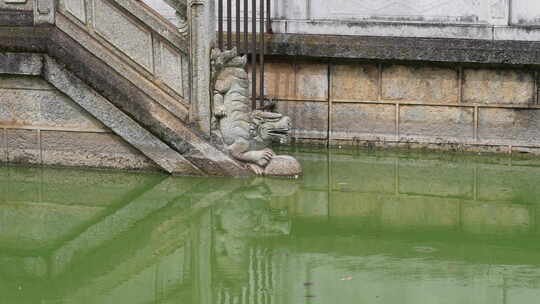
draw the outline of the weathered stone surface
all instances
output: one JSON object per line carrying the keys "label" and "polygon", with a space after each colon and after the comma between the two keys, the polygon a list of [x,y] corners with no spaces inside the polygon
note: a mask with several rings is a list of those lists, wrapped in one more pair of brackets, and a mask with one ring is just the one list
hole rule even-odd
{"label": "weathered stone surface", "polygon": [[121,13],[106,0],[94,0],[94,24],[98,33],[104,37],[136,62],[150,71],[153,71],[152,37],[150,32],[143,27],[137,25],[136,21],[132,20],[126,15]]}
{"label": "weathered stone surface", "polygon": [[474,198],[474,168],[467,169],[466,165],[454,164],[456,165],[450,165],[446,162],[428,161],[400,160],[399,165],[399,192],[403,194],[451,197],[470,199]]}
{"label": "weathered stone surface", "polygon": [[296,96],[296,77],[293,63],[285,62],[270,62],[265,65],[265,87],[266,93],[269,98],[280,99],[294,99]]}
{"label": "weathered stone surface", "polygon": [[53,87],[39,76],[13,75],[5,74],[0,76],[0,89],[16,89],[39,90],[55,90],[55,88]]}
{"label": "weathered stone surface", "polygon": [[18,164],[41,164],[38,131],[34,130],[8,129],[6,130],[8,154],[8,162]]}
{"label": "weathered stone surface", "polygon": [[[147,5],[141,1],[134,2],[130,0],[114,0],[115,4],[126,10],[147,26],[151,28],[154,33],[159,35],[186,53],[189,52],[189,43],[188,38],[179,31],[179,28],[169,21],[149,10]],[[208,37],[208,47],[215,44],[209,41],[216,39],[215,32],[211,32],[210,29],[216,28],[215,20],[210,20],[198,13],[193,13],[196,17],[197,21],[203,23],[201,24],[208,32],[208,34],[213,33],[215,37]],[[213,11],[214,5],[214,1],[204,2],[205,3],[199,2],[197,6],[202,6],[205,11]],[[180,9],[187,10],[187,5],[184,0],[179,2],[176,0],[166,0],[170,3],[175,3]],[[203,30],[196,30],[197,34],[202,34]]]}
{"label": "weathered stone surface", "polygon": [[528,206],[507,204],[492,204],[470,202],[463,204],[461,213],[462,215],[462,229],[467,232],[478,233],[508,233],[525,232],[529,231],[531,223],[531,218]]}
{"label": "weathered stone surface", "polygon": [[[9,10],[3,11],[2,5],[5,5],[0,2],[0,26],[33,26],[33,16],[32,11],[16,10]],[[11,6],[17,7],[15,4]]]}
{"label": "weathered stone surface", "polygon": [[[271,35],[267,44],[266,54],[278,56],[298,56],[316,58],[387,60],[397,60],[488,64],[492,63],[501,64],[516,64],[539,65],[540,61],[536,51],[539,47],[540,34],[538,30],[528,29],[520,29],[523,38],[519,39],[518,35],[510,34],[500,39],[502,41],[492,40],[493,28],[486,27],[480,31],[485,31],[488,40],[471,39],[458,39],[454,36],[450,39],[438,39],[403,37],[382,37],[360,36],[326,35],[276,34]],[[398,23],[390,25],[401,31],[403,27]],[[527,40],[526,37],[535,38],[528,41],[504,41],[507,40]],[[502,27],[495,28],[495,32],[506,29]],[[464,27],[458,27],[458,31]],[[517,36],[518,39],[510,39]],[[456,30],[447,28],[451,31]]]}
{"label": "weathered stone surface", "polygon": [[[7,157],[7,143],[6,130],[4,129],[0,129],[0,163],[6,163],[8,158]],[[1,172],[0,174],[0,180],[1,178]]]}
{"label": "weathered stone surface", "polygon": [[34,26],[49,26],[55,24],[55,19],[58,0],[34,0],[34,5],[33,9],[34,15]]}
{"label": "weathered stone surface", "polygon": [[285,155],[278,155],[273,157],[267,166],[264,171],[264,175],[268,176],[287,177],[294,177],[294,178],[302,176],[303,172],[300,164],[294,157]]}
{"label": "weathered stone surface", "polygon": [[[42,52],[46,52],[49,41],[49,34],[51,31],[51,27],[32,27],[29,25],[24,27],[7,25],[0,28],[0,47],[3,52],[33,52],[37,53]],[[29,13],[29,22],[33,25],[33,14]],[[2,18],[3,14],[0,13],[0,24],[2,24]],[[10,24],[9,19],[6,23]]]}
{"label": "weathered stone surface", "polygon": [[43,165],[107,168],[141,170],[156,170],[156,165],[139,152],[128,145],[117,136],[111,134],[72,132],[48,131],[42,131]]}
{"label": "weathered stone surface", "polygon": [[43,56],[39,54],[29,54],[7,53],[0,53],[0,73],[3,74],[28,75],[40,75],[42,70],[43,62]]}
{"label": "weathered stone surface", "polygon": [[47,57],[44,78],[68,96],[75,102],[132,145],[151,159],[169,173],[186,174],[203,174],[200,170],[178,153],[166,145],[147,130],[142,127],[87,85],[64,68],[59,66],[52,58]]}
{"label": "weathered stone surface", "polygon": [[296,65],[296,98],[303,100],[328,100],[328,65],[315,63],[309,64],[310,63],[304,64],[301,63]]}
{"label": "weathered stone surface", "polygon": [[405,100],[426,102],[439,103],[458,103],[459,87],[458,74],[456,70],[444,68],[392,65],[390,66],[383,66],[382,75],[382,98],[393,100]]}
{"label": "weathered stone surface", "polygon": [[464,69],[463,97],[463,102],[474,103],[497,104],[526,104],[533,103],[535,99],[535,87],[534,72],[522,70],[501,70],[473,69]]}
{"label": "weathered stone surface", "polygon": [[[147,114],[158,112],[157,108],[165,107],[162,111],[168,111],[182,121],[186,121],[190,112],[185,103],[165,92],[163,85],[158,85],[152,81],[148,81],[149,73],[146,69],[137,64],[125,59],[126,55],[117,49],[105,47],[96,39],[96,35],[84,30],[70,19],[59,14],[56,21],[56,28],[51,33],[50,41],[51,45],[47,51],[50,56],[65,64],[69,69],[88,84],[98,90],[108,99],[113,102],[120,98],[128,101],[130,106],[124,108],[126,112],[132,111],[139,106],[141,99],[146,101],[150,100],[156,105],[150,110],[146,109]],[[81,44],[85,48],[80,48]]]}
{"label": "weathered stone surface", "polygon": [[65,95],[57,91],[56,91],[48,96],[36,96],[39,97],[45,97],[40,100],[36,98],[35,102],[40,101],[40,112],[41,124],[47,126],[55,126],[67,128],[72,128],[89,129],[109,131],[105,126],[93,117],[89,115],[86,111],[76,104],[69,98]]}
{"label": "weathered stone surface", "polygon": [[525,1],[511,1],[511,24],[515,24],[523,26],[536,26],[540,25],[540,21],[537,16],[540,16],[540,4],[536,1]]}
{"label": "weathered stone surface", "polygon": [[[289,62],[275,62],[271,61],[265,64],[265,93],[270,98],[290,100],[311,100],[324,101],[328,100],[328,65],[316,63],[297,63],[293,61]],[[257,82],[257,93],[260,89],[260,80],[258,77]],[[248,72],[251,73],[251,66],[248,66]],[[257,64],[257,70],[260,71],[260,66]]]}
{"label": "weathered stone surface", "polygon": [[67,10],[82,22],[86,24],[86,17],[85,0],[65,0],[61,1],[65,6]]}
{"label": "weathered stone surface", "polygon": [[378,99],[379,91],[379,71],[377,65],[367,64],[339,64],[331,66],[332,80],[331,100],[350,101],[374,101]]}
{"label": "weathered stone surface", "polygon": [[395,136],[396,124],[396,105],[370,104],[362,104],[334,103],[332,106],[333,110],[331,114],[332,115],[331,136],[332,139],[343,139],[366,138],[383,140],[387,138]]}
{"label": "weathered stone surface", "polygon": [[[348,155],[333,155],[333,160],[331,166],[331,183],[332,191],[372,193],[385,193],[394,194],[396,190],[396,165],[393,159],[380,159],[373,157],[362,157],[362,161],[357,161],[354,156]],[[351,160],[354,164],[355,170],[351,170]]]}
{"label": "weathered stone surface", "polygon": [[536,144],[540,142],[540,110],[532,109],[508,109],[486,108],[481,108],[479,111],[479,124],[478,135],[480,140],[503,143],[510,143],[514,142],[515,146],[519,142],[527,144]]}
{"label": "weathered stone surface", "polygon": [[532,41],[536,42],[540,41],[540,31],[537,26],[513,26],[493,27],[493,38],[495,41],[518,42],[525,42]]}
{"label": "weathered stone surface", "polygon": [[458,142],[468,138],[472,139],[474,135],[474,116],[473,109],[456,107],[432,106],[400,106],[400,121],[399,130],[401,139],[406,141],[410,139],[421,138],[427,138],[443,142]]}
{"label": "weathered stone surface", "polygon": [[[98,88],[101,94],[122,111],[126,113],[140,125],[154,134],[159,134],[159,138],[181,154],[209,175],[244,176],[249,175],[249,171],[222,152],[208,143],[206,138],[195,130],[192,126],[186,125],[187,113],[184,107],[184,112],[178,113],[169,102],[174,102],[180,109],[178,101],[164,96],[163,92],[136,73],[120,63],[101,47],[98,43],[67,20],[63,19],[58,14],[56,26],[62,29],[53,31],[51,36],[49,54],[57,59],[79,78],[93,88]],[[90,51],[80,48],[74,38],[85,45]],[[192,107],[198,107],[192,95]],[[198,90],[202,97],[204,90]],[[194,113],[200,110],[193,109]],[[194,117],[195,121],[200,118]],[[209,91],[204,94],[209,95]]]}
{"label": "weathered stone surface", "polygon": [[33,126],[42,128],[53,127],[60,127],[70,129],[76,129],[107,130],[105,126],[92,117],[67,97],[56,90],[46,90],[0,89],[0,106],[0,123],[14,126],[19,125]]}
{"label": "weathered stone surface", "polygon": [[[290,101],[279,101],[277,104],[277,111],[290,117],[293,123],[293,129],[290,135],[294,138],[327,138],[328,132],[328,104],[324,102],[312,102]],[[309,112],[309,116],[305,114]]]}
{"label": "weathered stone surface", "polygon": [[39,102],[34,102],[33,98],[36,94],[32,91],[14,90],[10,90],[0,89],[0,120],[3,125],[20,126],[27,125],[31,125],[35,122],[39,121]]}
{"label": "weathered stone surface", "polygon": [[[490,11],[484,8],[491,4],[489,0],[444,2],[431,0],[420,0],[413,2],[406,0],[363,0],[338,2],[322,0],[310,0],[311,13],[308,13],[311,18],[322,20],[348,20],[365,21],[369,20],[376,21],[428,22],[449,23],[485,23],[490,21]],[[283,5],[283,1],[279,1],[279,5]]]}
{"label": "weathered stone surface", "polygon": [[181,53],[174,49],[170,46],[163,42],[161,42],[160,45],[161,46],[160,51],[161,56],[160,60],[161,64],[160,63],[159,77],[170,87],[177,93],[181,96],[185,96],[187,97],[184,93],[184,78],[183,80],[184,73],[183,68],[184,64],[183,61],[188,59],[184,57]]}
{"label": "weathered stone surface", "polygon": [[33,1],[27,0],[6,0],[8,1],[4,1],[0,2],[0,10],[4,10],[6,11],[8,10],[21,12],[26,11],[32,11],[33,5]]}

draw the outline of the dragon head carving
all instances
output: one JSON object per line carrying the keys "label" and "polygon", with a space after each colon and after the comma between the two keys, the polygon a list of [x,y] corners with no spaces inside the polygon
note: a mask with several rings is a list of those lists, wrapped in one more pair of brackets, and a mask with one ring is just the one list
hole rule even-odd
{"label": "dragon head carving", "polygon": [[272,142],[277,142],[283,144],[288,143],[290,139],[291,122],[290,118],[279,113],[267,112],[256,110],[251,113],[252,123],[252,127],[251,134],[256,141],[268,144]]}

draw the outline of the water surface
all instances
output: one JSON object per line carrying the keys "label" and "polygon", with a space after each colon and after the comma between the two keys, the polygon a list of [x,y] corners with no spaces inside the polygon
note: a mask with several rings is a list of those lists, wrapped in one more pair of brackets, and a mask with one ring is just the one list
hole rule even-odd
{"label": "water surface", "polygon": [[109,303],[113,304],[162,303],[209,304],[386,303],[536,303],[540,297],[540,228],[538,223],[540,184],[540,160],[496,156],[460,156],[444,154],[407,154],[391,152],[294,151],[306,170],[302,180],[253,179],[245,180],[170,177],[165,175],[82,170],[0,167],[0,304]]}

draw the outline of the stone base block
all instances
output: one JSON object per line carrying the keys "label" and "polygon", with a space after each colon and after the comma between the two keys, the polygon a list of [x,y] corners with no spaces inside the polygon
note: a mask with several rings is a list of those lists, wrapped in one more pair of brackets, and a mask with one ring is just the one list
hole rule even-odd
{"label": "stone base block", "polygon": [[19,164],[37,165],[41,164],[40,146],[38,130],[7,129],[6,133],[7,141],[7,147],[8,151],[7,156],[8,163]]}
{"label": "stone base block", "polygon": [[157,166],[151,161],[139,152],[128,145],[118,137],[114,135],[106,133],[86,133],[74,132],[42,131],[43,164],[50,166],[63,166],[86,167],[137,170],[157,170]]}

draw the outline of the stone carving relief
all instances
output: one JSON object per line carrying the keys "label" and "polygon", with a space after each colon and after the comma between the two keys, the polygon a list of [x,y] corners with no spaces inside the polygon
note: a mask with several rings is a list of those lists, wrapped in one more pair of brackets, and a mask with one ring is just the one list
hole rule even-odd
{"label": "stone carving relief", "polygon": [[250,83],[245,67],[248,58],[238,56],[236,50],[222,51],[213,48],[211,58],[213,98],[213,113],[212,134],[215,142],[230,154],[235,159],[246,164],[257,175],[287,176],[292,177],[299,176],[302,172],[301,167],[297,160],[289,156],[277,156],[268,146],[273,142],[285,143],[290,140],[291,121],[289,117],[272,111],[273,106],[270,101],[264,109],[251,110],[250,99]]}

